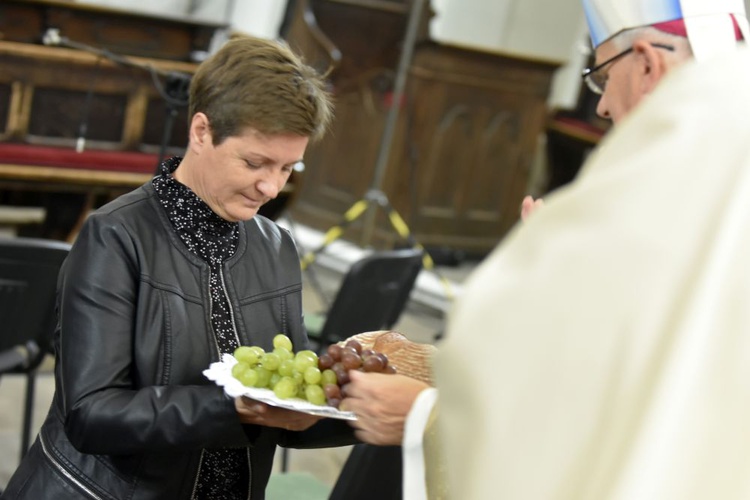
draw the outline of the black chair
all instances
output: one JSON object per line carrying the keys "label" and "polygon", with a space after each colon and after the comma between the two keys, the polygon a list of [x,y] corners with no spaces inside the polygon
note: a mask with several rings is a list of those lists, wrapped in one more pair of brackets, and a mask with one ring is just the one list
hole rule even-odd
{"label": "black chair", "polygon": [[36,370],[46,355],[52,351],[52,339],[56,322],[55,303],[57,279],[61,265],[69,252],[70,244],[56,241],[30,238],[0,238],[0,376],[11,373],[18,373],[26,375],[26,389],[21,440],[21,458],[26,452],[30,444]]}
{"label": "black chair", "polygon": [[[391,252],[402,259],[400,271],[391,269],[391,265],[385,264],[389,259],[379,260],[377,255],[373,258],[379,265],[370,265],[366,259],[360,262],[364,271],[353,267],[337,295],[330,313],[331,318],[325,322],[322,338],[325,342],[338,341],[358,332],[392,328],[404,307],[422,264],[423,252],[411,250],[408,254],[403,251]],[[353,447],[328,500],[361,499],[400,500],[402,496],[401,446],[389,446],[385,447],[359,444]],[[363,275],[374,282],[381,278],[387,289],[394,289],[399,276],[403,281],[402,288],[399,293],[382,291],[383,295],[392,297],[384,300],[373,289],[373,283],[357,283]],[[365,328],[358,315],[366,316],[372,307],[372,315],[383,314],[381,324],[370,323]],[[378,310],[380,306],[393,308],[390,315]],[[336,318],[332,315],[339,312],[343,317]],[[347,285],[350,275],[353,282]],[[353,323],[353,330],[348,329]]]}
{"label": "black chair", "polygon": [[354,263],[346,274],[329,310],[323,314],[305,314],[305,325],[312,344],[320,351],[330,345],[362,332],[390,329],[395,325],[404,309],[422,266],[424,252],[418,249],[409,248],[396,250],[375,252]]}
{"label": "black chair", "polygon": [[[353,264],[346,274],[331,306],[325,314],[305,314],[305,324],[312,347],[321,353],[328,345],[338,342],[358,333],[392,328],[398,320],[405,307],[423,264],[424,250],[411,248],[388,251],[378,251],[363,258]],[[282,451],[281,471],[287,472],[289,451],[285,447]]]}

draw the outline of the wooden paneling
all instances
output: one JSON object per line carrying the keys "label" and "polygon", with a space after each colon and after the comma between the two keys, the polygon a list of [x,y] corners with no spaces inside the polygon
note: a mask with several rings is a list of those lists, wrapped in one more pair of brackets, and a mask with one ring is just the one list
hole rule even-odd
{"label": "wooden paneling", "polygon": [[[556,64],[422,41],[416,49],[409,73],[407,96],[401,112],[382,189],[392,204],[403,216],[419,242],[428,247],[441,247],[477,254],[489,252],[517,220],[538,138],[543,131],[546,117],[546,101]],[[306,179],[292,212],[296,219],[323,231],[340,222],[344,212],[367,192],[371,183],[390,97],[389,88],[382,85],[382,76],[374,75],[352,90],[337,94],[335,122],[331,131],[321,143],[310,147],[306,160]],[[399,240],[381,211],[378,216],[372,241],[363,241],[365,219],[355,222],[345,234],[345,238],[359,243],[387,247]]]}
{"label": "wooden paneling", "polygon": [[419,241],[426,245],[446,246],[471,251],[488,251],[518,219],[518,206],[524,193],[537,138],[544,126],[545,106],[552,66],[544,64],[452,47],[430,44],[418,51],[413,64],[411,89],[413,121],[408,134],[402,139],[407,147],[416,149],[415,195],[409,196],[397,186],[405,184],[398,176],[399,165],[405,165],[407,158],[394,158],[389,178],[394,206],[411,216],[411,225]]}
{"label": "wooden paneling", "polygon": [[172,60],[191,61],[193,51],[207,51],[214,32],[225,25],[161,16],[149,16],[126,10],[100,7],[72,2],[49,0],[1,0],[0,5],[0,32],[3,40],[27,43],[41,43],[44,32],[49,28],[58,28],[62,35],[78,42],[115,53]]}
{"label": "wooden paneling", "polygon": [[[10,109],[7,126],[0,130],[0,140],[41,144],[74,146],[83,120],[88,122],[87,138],[91,147],[114,150],[139,150],[156,152],[161,141],[160,131],[164,129],[166,118],[163,101],[149,72],[138,66],[123,66],[99,58],[95,55],[72,49],[0,41],[0,87],[11,88],[10,92],[0,92],[0,96],[6,96],[0,108]],[[150,65],[157,71],[168,72],[172,71],[191,74],[197,66],[193,63],[136,58],[131,58],[136,65]],[[186,143],[185,123],[185,110],[180,110],[182,124],[175,123],[176,131],[169,144],[175,153],[182,151]],[[148,108],[150,103],[157,108],[151,113]]]}
{"label": "wooden paneling", "polygon": [[[292,211],[295,219],[322,231],[342,222],[344,212],[367,194],[372,185],[386,119],[391,105],[401,106],[386,172],[380,187],[422,245],[478,254],[488,253],[517,220],[537,142],[544,130],[547,97],[557,63],[513,57],[503,54],[430,42],[427,29],[432,12],[428,2],[421,14],[414,55],[408,71],[406,95],[402,103],[392,103],[392,92],[411,6],[407,0],[294,0],[286,18],[284,35],[294,48],[320,62],[319,67],[331,67],[330,79],[336,101],[335,121],[324,140],[307,148],[305,178]],[[348,226],[344,238],[366,246],[391,247],[399,240],[381,209],[374,218],[371,213]],[[317,36],[310,36],[312,25]]]}
{"label": "wooden paneling", "polygon": [[[89,210],[147,181],[155,171],[167,120],[162,88],[171,91],[170,82],[178,81],[166,75],[191,75],[198,66],[192,62],[196,51],[206,51],[214,33],[221,25],[54,0],[0,0],[0,147],[0,204],[44,207],[47,216],[41,227],[24,227],[27,236],[70,239]],[[185,107],[178,109],[166,151],[166,155],[183,154],[187,140]],[[53,27],[76,48],[43,46],[43,35]],[[76,152],[75,148],[85,122],[86,151]]]}

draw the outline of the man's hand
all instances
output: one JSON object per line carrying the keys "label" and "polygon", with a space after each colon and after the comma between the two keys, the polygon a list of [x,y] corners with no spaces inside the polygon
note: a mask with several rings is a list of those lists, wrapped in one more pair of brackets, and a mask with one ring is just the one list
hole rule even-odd
{"label": "man's hand", "polygon": [[521,217],[522,221],[526,221],[529,216],[538,209],[544,205],[543,199],[540,198],[535,200],[532,196],[527,196],[522,200],[521,211]]}
{"label": "man's hand", "polygon": [[358,419],[349,423],[356,429],[355,434],[361,441],[376,445],[401,445],[406,417],[418,395],[430,386],[424,382],[402,375],[394,374],[366,373],[353,370],[349,372],[351,380],[346,387],[346,397],[340,405],[340,409],[354,412]]}
{"label": "man's hand", "polygon": [[293,431],[303,431],[315,424],[321,417],[283,408],[268,405],[252,399],[243,396],[235,398],[235,407],[242,423],[260,425],[270,427],[275,427]]}

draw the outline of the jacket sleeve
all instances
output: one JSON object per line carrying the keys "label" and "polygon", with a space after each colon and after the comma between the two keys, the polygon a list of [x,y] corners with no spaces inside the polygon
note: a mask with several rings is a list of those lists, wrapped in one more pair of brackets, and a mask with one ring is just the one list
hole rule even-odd
{"label": "jacket sleeve", "polygon": [[306,449],[343,446],[356,444],[360,442],[354,435],[354,430],[346,421],[327,418],[318,422],[306,431],[298,432],[285,431],[281,433],[279,445],[288,448]]}
{"label": "jacket sleeve", "polygon": [[138,260],[140,248],[116,218],[106,214],[93,214],[84,226],[62,270],[58,288],[57,374],[66,434],[80,452],[99,454],[127,454],[208,447],[246,446],[249,441],[236,414],[233,400],[225,395],[219,386],[140,386],[138,371],[134,359],[136,305],[140,275]]}

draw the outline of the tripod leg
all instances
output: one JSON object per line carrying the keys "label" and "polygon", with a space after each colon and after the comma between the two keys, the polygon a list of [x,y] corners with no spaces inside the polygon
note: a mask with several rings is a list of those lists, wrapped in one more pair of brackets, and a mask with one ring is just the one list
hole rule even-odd
{"label": "tripod leg", "polygon": [[330,244],[337,239],[343,234],[344,230],[350,223],[358,218],[369,206],[370,200],[366,198],[358,201],[351,206],[344,215],[342,222],[338,225],[332,227],[325,233],[323,243],[317,248],[305,254],[301,260],[301,266],[304,271],[314,260],[316,256],[326,248]]}
{"label": "tripod leg", "polygon": [[434,261],[430,255],[412,234],[406,223],[397,211],[388,202],[385,207],[390,223],[394,230],[411,245],[424,251],[423,265],[426,270],[430,270],[434,272],[442,283],[446,293],[446,297],[452,300],[454,298],[450,284],[450,282],[435,269]]}

